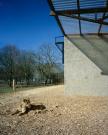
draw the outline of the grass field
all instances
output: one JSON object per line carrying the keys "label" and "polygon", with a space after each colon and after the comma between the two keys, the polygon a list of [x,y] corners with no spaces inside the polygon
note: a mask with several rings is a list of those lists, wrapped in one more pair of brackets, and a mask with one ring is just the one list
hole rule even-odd
{"label": "grass field", "polygon": [[0,93],[8,93],[13,92],[13,89],[10,87],[0,87]]}
{"label": "grass field", "polygon": [[[19,91],[30,90],[30,89],[40,88],[43,87],[41,84],[40,86],[22,86],[22,87],[15,88],[15,92]],[[3,86],[3,87],[0,87],[0,93],[11,93],[11,92],[14,92],[13,89],[10,87],[9,86]],[[44,86],[44,87],[48,87],[48,85]],[[49,86],[50,86],[50,85]]]}

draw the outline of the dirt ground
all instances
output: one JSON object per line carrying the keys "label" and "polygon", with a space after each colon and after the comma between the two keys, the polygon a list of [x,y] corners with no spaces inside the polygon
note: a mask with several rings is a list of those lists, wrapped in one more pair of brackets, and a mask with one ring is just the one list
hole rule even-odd
{"label": "dirt ground", "polygon": [[[0,135],[108,135],[108,97],[96,97],[70,96],[66,96],[64,93],[64,88],[63,84],[58,86],[53,86],[42,88],[37,88],[25,91],[15,92],[17,93],[5,94],[0,94]],[[14,111],[19,105],[23,97],[30,97],[32,104],[33,104],[38,107],[37,108],[33,110],[32,110],[26,114],[21,116],[15,115],[13,116],[11,115]]]}

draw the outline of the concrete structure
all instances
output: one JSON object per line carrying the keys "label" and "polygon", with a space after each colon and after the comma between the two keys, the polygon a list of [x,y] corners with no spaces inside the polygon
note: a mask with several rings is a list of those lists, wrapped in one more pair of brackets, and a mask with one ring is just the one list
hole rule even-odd
{"label": "concrete structure", "polygon": [[54,16],[61,31],[65,38],[64,40],[64,44],[60,42],[56,43],[58,45],[64,45],[64,49],[63,47],[62,52],[64,55],[64,72],[65,88],[65,92],[66,94],[77,95],[85,95],[90,96],[88,95],[97,96],[108,96],[108,0],[75,0],[48,0],[48,1],[51,11],[50,15]]}
{"label": "concrete structure", "polygon": [[69,94],[74,95],[83,95],[102,96],[108,96],[108,53],[108,36],[101,37],[94,35],[90,35],[82,36],[78,35],[74,35],[72,36],[68,36],[68,38],[65,38],[64,41],[64,69],[65,89],[65,93],[69,95]]}

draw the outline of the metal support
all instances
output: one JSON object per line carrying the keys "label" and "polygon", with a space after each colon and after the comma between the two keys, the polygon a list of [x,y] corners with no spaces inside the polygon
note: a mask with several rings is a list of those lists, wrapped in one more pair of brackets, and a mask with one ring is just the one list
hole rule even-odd
{"label": "metal support", "polygon": [[[103,7],[100,7],[96,8],[88,8],[80,9],[80,15],[81,14],[86,14],[97,13],[108,12],[108,8]],[[60,13],[70,15],[74,14],[78,14],[79,12],[77,9],[72,9],[74,10],[63,10],[57,11],[58,15]]]}
{"label": "metal support", "polygon": [[[60,51],[61,51],[62,55],[62,62],[64,65],[64,36],[58,36],[60,37],[56,37],[55,40],[55,44]],[[60,46],[61,46],[61,47],[60,48]]]}
{"label": "metal support", "polygon": [[[101,20],[101,23],[98,30],[98,35],[99,35],[102,27],[104,18],[106,14],[106,12],[104,12]],[[108,0],[106,2],[106,6],[108,9]]]}
{"label": "metal support", "polygon": [[101,23],[98,30],[98,34],[99,36],[102,26],[103,22],[103,18],[104,18],[106,13],[103,13],[103,16],[101,20]]}
{"label": "metal support", "polygon": [[64,45],[63,43],[63,47],[62,56],[62,62],[64,65]]}
{"label": "metal support", "polygon": [[54,6],[52,4],[51,0],[48,0],[49,5],[51,9],[55,14],[55,18],[62,32],[64,36],[66,36],[65,32],[62,26],[57,14],[55,12]]}
{"label": "metal support", "polygon": [[[79,19],[85,21],[96,23],[101,24],[101,22],[102,21],[98,20],[93,19],[80,16],[80,19],[78,16],[72,15],[71,16],[66,14],[60,14],[59,12],[58,16],[59,15],[71,18],[75,19]],[[108,22],[103,21],[102,23],[105,25],[108,25]]]}
{"label": "metal support", "polygon": [[[78,17],[80,18],[80,2],[81,1],[77,0],[77,4],[78,12]],[[80,36],[82,34],[81,29],[81,21],[79,18],[79,26]]]}
{"label": "metal support", "polygon": [[[60,16],[69,17],[67,18],[77,19],[79,23],[79,31],[81,36],[83,33],[81,25],[83,22],[81,21],[84,21],[100,24],[99,26],[98,33],[99,35],[102,27],[102,25],[104,25],[108,26],[108,19],[107,21],[108,15],[107,16],[108,10],[108,0],[99,1],[93,0],[92,1],[80,0],[72,1],[74,0],[65,1],[67,0],[48,0],[48,2],[52,11],[51,14],[52,15],[55,17],[58,24],[64,36],[66,36],[70,33],[65,33],[64,28],[65,28],[64,25],[66,25],[61,23],[62,18],[60,18]],[[92,17],[89,17],[88,14],[93,15]],[[101,18],[100,13],[104,15]],[[68,20],[71,21],[71,19]],[[106,1],[106,6],[105,4]],[[76,7],[77,5],[77,9]]]}
{"label": "metal support", "polygon": [[[108,15],[106,15],[103,17],[103,20],[108,19]],[[96,20],[101,21],[102,19],[102,18],[99,18]]]}

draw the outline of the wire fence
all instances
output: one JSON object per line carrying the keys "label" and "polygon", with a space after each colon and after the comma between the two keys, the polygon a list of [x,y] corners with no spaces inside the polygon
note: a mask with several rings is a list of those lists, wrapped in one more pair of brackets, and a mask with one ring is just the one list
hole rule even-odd
{"label": "wire fence", "polygon": [[59,74],[53,74],[55,75],[48,79],[42,77],[40,78],[34,78],[29,80],[29,84],[26,80],[17,81],[17,83],[15,80],[14,89],[12,84],[10,87],[9,82],[10,81],[0,80],[0,93],[8,93],[13,92],[15,91],[13,90],[18,91],[29,89],[36,87],[42,87],[56,85],[63,84],[64,82],[64,77],[63,73]]}

